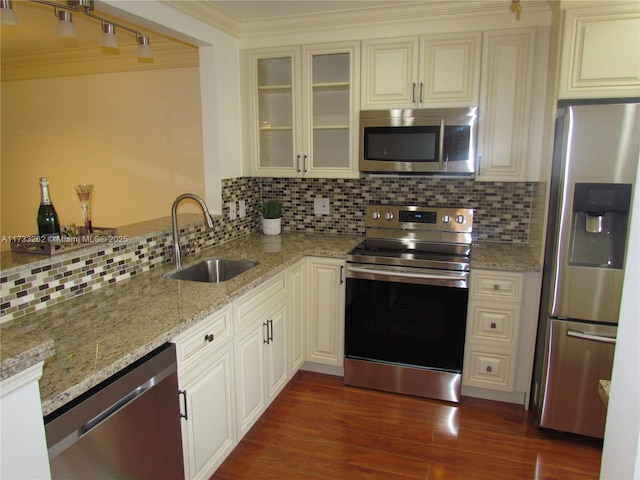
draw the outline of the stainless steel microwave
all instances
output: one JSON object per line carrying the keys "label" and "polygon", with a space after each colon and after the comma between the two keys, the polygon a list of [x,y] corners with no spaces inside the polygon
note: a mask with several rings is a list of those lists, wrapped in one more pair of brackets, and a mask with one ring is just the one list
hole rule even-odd
{"label": "stainless steel microwave", "polygon": [[475,147],[476,139],[477,107],[470,108],[440,109],[403,109],[360,111],[360,141],[359,168],[360,172],[381,173],[465,174],[475,173]]}

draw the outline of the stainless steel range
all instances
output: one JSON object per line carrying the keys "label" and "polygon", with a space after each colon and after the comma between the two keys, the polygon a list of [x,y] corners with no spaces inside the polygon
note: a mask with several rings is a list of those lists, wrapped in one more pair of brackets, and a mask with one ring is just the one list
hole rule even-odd
{"label": "stainless steel range", "polygon": [[464,348],[473,217],[473,210],[465,208],[435,208],[419,206],[370,205],[366,207],[365,240],[348,254],[345,323],[345,384],[455,402],[459,402]]}

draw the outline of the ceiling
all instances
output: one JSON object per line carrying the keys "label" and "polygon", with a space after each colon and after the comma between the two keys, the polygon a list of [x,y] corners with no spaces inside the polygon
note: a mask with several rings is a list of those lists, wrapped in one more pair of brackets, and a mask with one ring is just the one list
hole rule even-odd
{"label": "ceiling", "polygon": [[264,0],[260,1],[244,0],[231,0],[225,1],[211,0],[212,4],[241,21],[260,20],[271,18],[322,13],[390,5],[397,3],[414,3],[395,0],[357,0],[353,1],[345,0],[319,0],[297,1],[292,0],[276,1]]}

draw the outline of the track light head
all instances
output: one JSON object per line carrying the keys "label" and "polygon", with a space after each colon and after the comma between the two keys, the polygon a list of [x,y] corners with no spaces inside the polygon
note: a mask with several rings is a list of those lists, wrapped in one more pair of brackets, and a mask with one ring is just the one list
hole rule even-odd
{"label": "track light head", "polygon": [[18,27],[18,20],[13,8],[12,4],[12,0],[0,0],[0,7],[1,25],[6,26],[11,26]]}
{"label": "track light head", "polygon": [[145,60],[149,60],[153,59],[153,55],[148,36],[137,35],[137,44],[138,42],[137,53],[138,59]]}
{"label": "track light head", "polygon": [[103,33],[101,37],[101,45],[103,48],[116,50],[118,47],[118,38],[115,32],[115,26],[107,22],[103,22],[102,27]]}
{"label": "track light head", "polygon": [[56,15],[59,20],[56,26],[55,31],[57,36],[65,38],[75,38],[76,36],[75,28],[72,22],[72,13],[65,10],[56,10]]}

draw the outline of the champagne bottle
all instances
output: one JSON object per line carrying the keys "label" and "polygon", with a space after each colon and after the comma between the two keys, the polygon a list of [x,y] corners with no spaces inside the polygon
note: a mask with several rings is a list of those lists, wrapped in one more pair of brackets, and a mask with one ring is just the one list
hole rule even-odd
{"label": "champagne bottle", "polygon": [[45,238],[48,241],[55,241],[59,239],[60,235],[60,228],[59,219],[55,209],[51,202],[49,194],[48,181],[49,180],[45,177],[40,178],[41,196],[41,201],[37,216],[38,231],[40,236]]}

